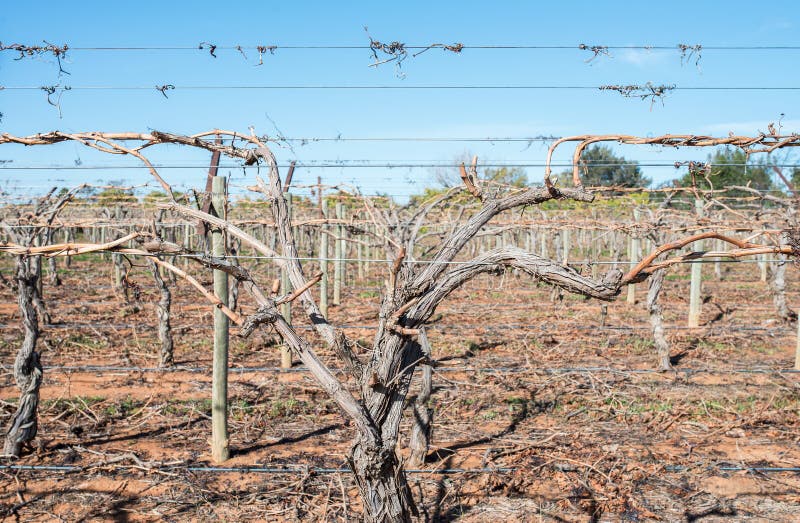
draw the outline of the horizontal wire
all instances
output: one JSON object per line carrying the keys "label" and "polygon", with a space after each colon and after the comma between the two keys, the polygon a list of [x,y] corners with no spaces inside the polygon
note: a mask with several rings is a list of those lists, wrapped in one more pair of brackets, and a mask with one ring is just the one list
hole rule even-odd
{"label": "horizontal wire", "polygon": [[[383,142],[387,141],[410,142],[521,142],[525,143],[542,142],[553,142],[563,137],[548,136],[544,137],[540,136],[522,137],[412,137],[408,136],[388,137],[347,137],[343,136],[327,137],[289,137],[279,136],[270,139],[280,142],[366,142]],[[33,89],[41,89],[41,87],[30,88]],[[224,142],[231,139],[223,139]],[[154,89],[151,87],[144,89]],[[204,166],[208,167],[208,163]]]}
{"label": "horizontal wire", "polygon": [[[169,465],[163,465],[146,470],[158,470],[164,472],[175,472],[179,471],[211,473],[292,474],[327,474],[352,473],[351,469],[347,468],[306,467],[290,468],[244,466],[240,467],[181,466]],[[98,468],[118,470],[130,470],[133,466],[115,465],[111,466],[100,463],[81,466],[71,465],[0,465],[0,470],[69,472],[80,471],[88,471],[94,468]],[[431,474],[435,475],[448,474],[511,473],[518,469],[510,468],[451,468],[447,469],[406,469],[405,472],[411,474]],[[140,465],[134,468],[141,470]]]}
{"label": "horizontal wire", "polygon": [[[560,325],[556,328],[551,328],[538,324],[508,324],[483,327],[480,330],[492,332],[501,331],[526,330],[547,334],[562,333],[564,328],[569,328],[581,331],[606,331],[617,332],[650,330],[649,326],[610,326],[575,324]],[[676,325],[663,326],[665,330],[684,331],[711,331],[740,332],[795,333],[794,329],[787,327],[770,327],[718,326],[708,326],[692,327]],[[42,330],[95,329],[138,329],[150,331],[156,330],[157,326],[145,324],[77,323],[68,323],[64,322],[42,326]],[[441,331],[445,334],[451,332],[475,332],[478,328],[458,325],[428,324],[426,328],[432,331]],[[346,330],[376,330],[380,325],[335,324],[334,328]],[[213,325],[202,325],[173,326],[174,330],[184,329],[199,330],[213,330]],[[0,329],[20,329],[20,326],[0,322]],[[292,328],[299,330],[314,330],[311,325],[297,325]],[[213,305],[209,304],[209,311],[213,309]]]}
{"label": "horizontal wire", "polygon": [[[316,163],[294,163],[294,169],[306,168],[310,169],[323,168],[458,168],[463,164],[427,162],[429,163],[368,163],[372,160],[337,160],[339,161]],[[22,165],[1,164],[0,170],[99,170],[103,169],[124,170],[146,170],[151,166],[139,165]],[[572,167],[576,165],[587,168],[632,166],[645,167],[670,167],[678,169],[684,167],[673,162],[618,162],[600,163],[596,162],[575,164],[570,162],[549,163],[549,167]],[[712,163],[712,167],[785,168],[791,168],[800,167],[800,163],[788,163],[761,165],[749,163]],[[479,163],[478,168],[529,167],[548,167],[547,163],[525,163],[505,162],[503,163]],[[153,164],[152,167],[158,169],[209,169],[207,164]],[[221,164],[218,168],[259,170],[258,166],[239,164]],[[278,168],[290,168],[292,164],[278,164]]]}
{"label": "horizontal wire", "polygon": [[[351,474],[352,470],[347,468],[303,467],[289,468],[248,466],[236,467],[188,466],[164,465],[143,469],[172,473],[182,471],[203,473],[279,474]],[[0,470],[66,472],[87,472],[93,469],[100,469],[118,471],[142,470],[141,466],[108,465],[101,463],[80,466],[76,465],[0,465]],[[501,467],[493,468],[492,467],[478,468],[420,469],[404,469],[404,473],[411,474],[449,475],[456,474],[509,474],[528,469]],[[800,467],[733,466],[727,465],[703,465],[704,469],[728,472],[737,471],[759,473],[775,473],[800,472]],[[676,465],[663,465],[666,472],[680,472],[690,470],[695,467]]]}
{"label": "horizontal wire", "polygon": [[[216,258],[232,259],[306,261],[347,262],[378,263],[395,264],[397,260],[389,260],[381,258],[369,258],[297,257],[253,255],[220,255]],[[784,259],[731,259],[720,255],[720,259],[713,258],[685,260],[680,263],[685,264],[733,263],[737,264],[756,263],[789,263]],[[400,263],[410,265],[420,265],[437,264],[453,266],[473,265],[478,266],[494,266],[499,264],[495,262],[477,263],[473,261],[448,261],[426,260],[412,260],[404,259]],[[569,266],[578,265],[636,265],[641,260],[599,261],[587,259],[583,260],[568,260],[563,264]],[[204,257],[203,253],[191,254],[134,253],[121,253],[127,256],[160,257],[166,258],[175,257],[180,258],[184,257],[192,259]],[[98,250],[87,253],[79,253],[92,255],[119,254],[115,251],[105,250]],[[8,228],[22,229],[27,228],[39,228],[39,226],[8,226]],[[193,226],[196,224],[184,224]],[[519,227],[527,227],[523,225]]]}
{"label": "horizontal wire", "polygon": [[[174,85],[170,84],[171,90],[600,90],[608,86],[570,85]],[[678,90],[691,91],[793,91],[800,90],[800,87],[787,86],[675,86],[669,85],[668,91]],[[159,90],[159,86],[124,86],[102,85],[86,85],[68,86],[56,86],[66,91],[71,90]],[[44,86],[0,86],[0,90],[43,90]],[[638,98],[640,94],[646,97],[662,95],[636,92],[628,97]]]}
{"label": "horizontal wire", "polygon": [[[276,45],[250,45],[215,45],[214,50],[265,50],[264,52],[272,50],[373,50],[369,44],[351,45],[330,44],[326,45]],[[592,46],[580,47],[586,44],[574,45],[499,44],[459,44],[461,49],[504,50],[575,50],[584,51],[591,50]],[[208,51],[212,43],[208,42],[202,42],[203,48],[199,45],[185,46],[87,46],[69,47],[67,51],[156,51],[165,50]],[[714,45],[708,46],[696,44],[686,50],[691,51],[692,47],[699,46],[694,52],[710,50],[720,51],[725,50],[739,51],[744,50],[760,51],[785,50],[800,50],[800,46],[788,45]],[[682,50],[681,44],[673,45],[619,45],[595,46],[598,48],[610,50]],[[438,44],[420,45],[408,45],[404,44],[402,48],[410,50],[418,50],[429,49]],[[15,49],[6,49],[11,52]]]}
{"label": "horizontal wire", "polygon": [[[269,256],[257,255],[220,255],[219,258],[236,259],[255,259],[313,261],[342,262],[361,262],[393,264],[398,261],[379,258],[337,258]],[[687,260],[681,263],[748,263],[783,262],[788,261],[783,259],[771,259],[767,260],[755,259],[747,259],[741,260],[722,257],[718,259],[703,259]],[[476,263],[472,261],[448,261],[426,260],[412,260],[404,259],[400,263],[411,265],[439,264],[460,266],[465,265],[474,265],[493,266],[498,264],[494,262]],[[599,261],[586,259],[584,260],[567,260],[566,265],[636,265],[640,260],[612,261]],[[163,256],[170,256],[196,258],[202,254],[177,254]],[[93,251],[93,253],[112,253],[115,251]],[[159,256],[157,253],[150,256]]]}
{"label": "horizontal wire", "polygon": [[[653,369],[631,369],[607,367],[462,367],[438,366],[434,364],[433,368],[436,373],[446,373],[471,372],[493,374],[545,373],[550,374],[575,373],[659,374],[670,374],[664,371]],[[175,373],[179,372],[196,373],[210,373],[212,367],[193,367],[183,366],[161,367],[148,367],[101,365],[69,366],[42,365],[43,369],[47,371],[74,372],[131,372],[154,373]],[[787,368],[744,368],[722,369],[686,368],[672,368],[670,372],[686,374],[798,374],[800,370]],[[274,367],[229,367],[227,372],[235,374],[256,373],[305,373],[310,371],[305,367],[299,366],[290,368]],[[334,373],[343,373],[344,371],[335,368]]]}

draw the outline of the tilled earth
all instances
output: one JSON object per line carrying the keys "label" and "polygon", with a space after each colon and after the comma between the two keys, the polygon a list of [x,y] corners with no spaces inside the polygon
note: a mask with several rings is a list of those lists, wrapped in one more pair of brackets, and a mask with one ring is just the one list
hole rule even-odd
{"label": "tilled earth", "polygon": [[[525,276],[485,277],[470,283],[443,305],[429,331],[435,357],[433,405],[435,412],[432,446],[426,466],[409,472],[409,480],[424,518],[441,521],[800,521],[800,374],[793,373],[796,328],[776,321],[768,288],[750,264],[731,264],[722,281],[705,280],[702,327],[687,330],[688,268],[671,271],[661,298],[676,372],[654,373],[656,360],[644,305],[646,284],[637,287],[638,304],[629,305],[622,298],[601,315],[601,303],[573,296],[559,296]],[[111,262],[76,261],[61,274],[65,285],[43,289],[54,324],[42,326],[41,348],[46,380],[41,390],[39,437],[21,460],[4,460],[0,472],[0,518],[21,521],[241,521],[357,521],[361,507],[344,459],[353,432],[346,419],[301,367],[280,371],[278,340],[270,333],[257,333],[247,340],[231,337],[230,416],[232,459],[217,466],[209,457],[210,418],[211,310],[183,281],[172,290],[176,366],[159,370],[152,277],[136,268],[131,279],[141,286],[141,298],[128,304],[111,287]],[[7,425],[19,394],[10,371],[21,334],[14,292],[0,289],[0,423]],[[367,345],[376,319],[379,274],[369,281],[348,281],[341,307],[331,307],[331,319]],[[789,268],[789,304],[798,305],[797,271]],[[333,367],[339,367],[331,354],[318,350]],[[242,296],[242,311],[253,311],[252,304]]]}

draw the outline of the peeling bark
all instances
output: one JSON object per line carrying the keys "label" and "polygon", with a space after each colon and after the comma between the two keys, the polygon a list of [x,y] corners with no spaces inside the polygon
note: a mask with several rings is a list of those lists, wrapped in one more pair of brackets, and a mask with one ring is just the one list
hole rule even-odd
{"label": "peeling bark", "polygon": [[785,277],[787,261],[784,256],[779,255],[779,261],[768,264],[769,286],[773,296],[773,300],[778,318],[784,322],[792,322],[797,320],[797,313],[788,307],[786,299],[786,286]]}
{"label": "peeling bark", "polygon": [[35,283],[31,300],[36,311],[42,322],[46,325],[52,324],[52,318],[46,308],[42,293],[42,263],[41,256],[27,260],[29,277],[34,279]]}
{"label": "peeling bark", "polygon": [[58,274],[57,270],[56,259],[52,257],[48,259],[48,272],[49,282],[52,286],[56,287],[61,285],[62,283]]}
{"label": "peeling bark", "polygon": [[153,261],[149,261],[149,265],[155,282],[160,294],[160,299],[156,306],[156,313],[158,320],[158,336],[161,344],[160,355],[160,367],[168,367],[174,365],[174,358],[173,341],[170,322],[171,293],[167,284],[160,274],[159,268]]}
{"label": "peeling bark", "polygon": [[659,298],[663,285],[665,271],[661,270],[653,273],[649,279],[649,286],[647,298],[647,307],[649,314],[653,335],[654,343],[659,362],[658,368],[663,371],[667,371],[672,369],[670,358],[670,347],[664,335],[662,308],[659,302]]}
{"label": "peeling bark", "polygon": [[[236,311],[238,306],[240,281],[236,278],[231,278],[229,284],[229,308],[234,311]],[[241,240],[235,237],[231,237],[228,251],[230,255],[229,259],[231,264],[235,266],[239,266],[239,262],[237,256],[241,248]]]}
{"label": "peeling bark", "polygon": [[112,258],[114,265],[114,287],[116,292],[123,297],[124,301],[126,304],[130,302],[128,290],[126,283],[127,279],[127,267],[124,262],[121,254],[113,253]]}
{"label": "peeling bark", "polygon": [[433,410],[428,404],[432,390],[432,368],[430,360],[431,356],[431,349],[424,327],[420,333],[419,340],[423,355],[427,360],[420,364],[422,375],[419,393],[411,407],[413,419],[412,430],[409,445],[410,450],[409,465],[413,467],[418,467],[424,464],[429,448],[432,432]]}
{"label": "peeling bark", "polygon": [[13,416],[6,432],[3,454],[16,457],[20,456],[24,444],[34,439],[38,430],[37,412],[39,397],[39,389],[42,382],[43,372],[36,346],[39,336],[38,316],[34,302],[40,273],[32,267],[35,260],[19,255],[16,260],[16,278],[18,286],[18,304],[24,331],[24,337],[14,363],[14,375],[20,394],[17,410]]}
{"label": "peeling bark", "polygon": [[393,449],[387,449],[383,446],[377,448],[357,439],[351,450],[348,461],[356,479],[357,486],[364,504],[364,523],[397,523],[410,522],[418,513],[411,492],[401,465]]}

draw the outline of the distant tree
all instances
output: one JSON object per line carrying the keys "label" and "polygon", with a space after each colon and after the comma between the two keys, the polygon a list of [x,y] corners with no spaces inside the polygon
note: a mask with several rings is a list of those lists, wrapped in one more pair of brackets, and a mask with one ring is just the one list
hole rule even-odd
{"label": "distant tree", "polygon": [[790,181],[795,190],[800,190],[800,167],[794,167],[791,172]]}
{"label": "distant tree", "polygon": [[[520,167],[512,167],[505,166],[501,167],[494,167],[482,169],[479,167],[478,172],[481,179],[505,185],[517,187],[524,187],[528,185],[528,180],[526,170]],[[458,166],[463,163],[467,166],[470,165],[474,156],[471,152],[465,151],[454,158],[452,164],[446,167],[442,167],[436,168],[433,172],[434,178],[438,184],[445,188],[462,185],[462,181],[459,172]]]}
{"label": "distant tree", "polygon": [[[603,145],[596,145],[588,148],[581,154],[581,176],[584,186],[646,187],[651,183],[651,179],[644,176],[636,162],[632,162],[621,156],[616,156],[610,146]],[[571,171],[566,171],[560,175],[561,179],[571,179]]]}
{"label": "distant tree", "polygon": [[[143,199],[144,203],[151,204],[159,202],[166,202],[170,201],[169,198],[165,192],[158,190],[154,190],[149,193],[145,195]],[[186,201],[186,197],[184,193],[179,191],[173,191],[173,195],[175,200],[182,203]]]}
{"label": "distant tree", "polygon": [[[772,170],[769,164],[765,162],[753,163],[748,162],[747,155],[741,150],[737,148],[725,148],[709,156],[708,161],[711,167],[709,178],[711,184],[701,175],[687,173],[679,179],[677,185],[687,187],[694,183],[700,189],[718,189],[728,186],[749,186],[754,189],[761,190],[769,190],[775,187],[772,177]],[[793,180],[796,175],[796,171],[792,173]],[[734,191],[728,195],[736,196]]]}
{"label": "distant tree", "polygon": [[[459,166],[463,163],[468,169],[471,164],[473,157],[472,153],[466,151],[454,158],[452,164],[445,167],[437,167],[432,173],[438,187],[425,187],[421,194],[411,195],[410,200],[411,205],[418,205],[444,193],[448,189],[458,186],[463,186]],[[521,167],[511,166],[481,168],[479,163],[477,171],[480,181],[498,185],[522,188],[529,185],[526,170]],[[475,198],[465,191],[463,195],[456,196],[452,201],[459,202],[473,202]]]}
{"label": "distant tree", "polygon": [[97,203],[102,206],[106,206],[124,203],[134,203],[138,201],[136,197],[131,189],[111,187],[102,190],[93,195]]}
{"label": "distant tree", "polygon": [[521,188],[528,185],[528,178],[525,169],[518,167],[506,167],[492,168],[485,169],[483,174],[482,179],[503,185],[511,186]]}

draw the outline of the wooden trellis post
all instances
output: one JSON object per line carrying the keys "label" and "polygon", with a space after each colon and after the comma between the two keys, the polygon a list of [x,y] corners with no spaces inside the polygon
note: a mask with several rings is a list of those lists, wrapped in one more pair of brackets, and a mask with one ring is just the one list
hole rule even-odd
{"label": "wooden trellis post", "polygon": [[[329,265],[328,261],[329,253],[328,248],[329,244],[328,237],[329,226],[325,224],[320,228],[320,246],[319,250],[320,268],[322,275],[320,282],[320,312],[326,320],[328,317],[328,309]],[[327,220],[329,214],[327,202],[322,195],[321,182],[319,188],[320,193],[319,198],[319,204],[324,217]]]}
{"label": "wooden trellis post", "polygon": [[798,310],[798,329],[797,340],[794,369],[800,371],[800,310]]}
{"label": "wooden trellis post", "polygon": [[[227,422],[228,357],[229,326],[227,316],[218,308],[214,308],[214,341],[212,371],[212,436],[211,440],[212,458],[215,462],[225,462],[229,457],[229,446]],[[226,220],[226,181],[224,177],[214,176],[212,182],[212,214]],[[228,274],[220,270],[213,270],[214,292],[224,305],[228,306]],[[215,228],[211,233],[211,244],[212,256],[221,257],[226,255],[225,249],[226,245],[223,231]]]}
{"label": "wooden trellis post", "polygon": [[[291,351],[288,346],[283,345],[280,352],[281,358],[281,368],[292,368],[292,356]],[[291,293],[292,289],[287,269],[281,269],[281,293],[285,295]],[[287,323],[291,324],[291,302],[286,302],[281,305],[281,315],[286,319]],[[289,224],[292,220],[293,210],[293,202],[292,195],[287,193],[286,196]]]}
{"label": "wooden trellis post", "polygon": [[365,273],[364,272],[363,251],[363,247],[362,242],[364,237],[360,235],[356,237],[356,246],[357,268],[357,276],[359,281],[363,281]]}
{"label": "wooden trellis post", "polygon": [[[339,306],[341,302],[341,291],[344,273],[344,226],[340,223],[336,228],[337,233],[335,243],[333,303],[335,306]],[[344,213],[344,207],[341,202],[337,202],[335,209],[337,220],[342,220]]]}
{"label": "wooden trellis post", "polygon": [[[701,293],[702,271],[702,263],[698,261],[691,263],[690,295],[689,298],[689,304],[688,327],[693,328],[699,326],[701,310]],[[703,209],[703,200],[695,200],[695,207],[698,218],[702,215]],[[703,251],[703,241],[698,241],[693,244],[692,249],[696,251]]]}
{"label": "wooden trellis post", "polygon": [[[641,246],[641,240],[639,237],[638,232],[635,227],[629,241],[629,248],[628,257],[631,263],[631,267],[637,263],[640,256]],[[636,285],[628,285],[626,301],[629,304],[635,304],[635,297]],[[633,215],[634,223],[638,223],[639,219],[639,209],[635,208],[633,211]]]}

